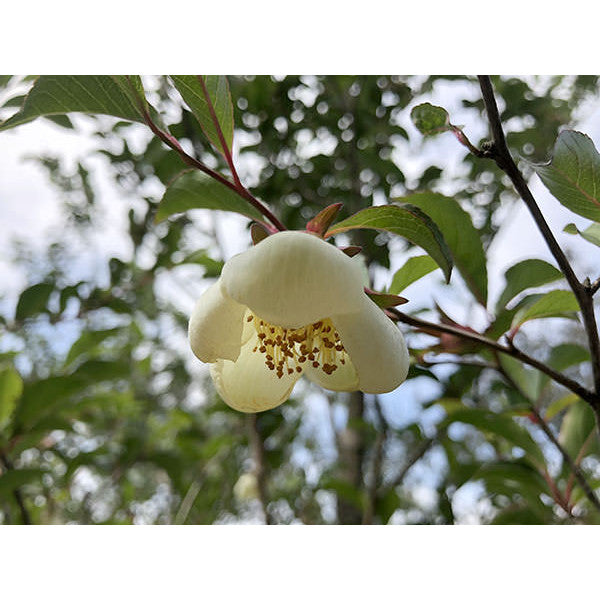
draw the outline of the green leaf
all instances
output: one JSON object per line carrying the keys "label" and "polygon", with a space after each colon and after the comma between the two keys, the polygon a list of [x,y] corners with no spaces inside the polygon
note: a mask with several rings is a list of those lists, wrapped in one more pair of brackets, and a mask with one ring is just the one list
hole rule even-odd
{"label": "green leaf", "polygon": [[69,403],[71,396],[76,393],[82,391],[88,384],[82,379],[70,376],[56,376],[25,384],[21,399],[14,415],[15,421],[29,429],[43,418],[50,414],[54,414],[63,407]]}
{"label": "green leaf", "polygon": [[[234,128],[233,109],[227,78],[223,76],[172,75],[171,78],[175,86],[194,115],[198,120],[202,129],[209,140],[218,151],[224,154],[224,149],[218,131],[211,114],[211,106],[217,119],[228,150],[232,149]],[[199,78],[202,77],[206,87],[206,93]]]}
{"label": "green leaf", "polygon": [[511,327],[511,329],[517,329],[522,326],[525,322],[536,319],[556,317],[567,318],[576,318],[574,314],[579,310],[579,305],[573,293],[568,290],[554,290],[545,294],[537,295],[533,295],[534,301],[527,304],[515,314]]}
{"label": "green leaf", "polygon": [[560,133],[555,144],[552,160],[546,164],[532,165],[549,191],[567,208],[573,212],[596,222],[600,221],[600,157],[591,139],[586,135],[576,131],[567,130]]}
{"label": "green leaf", "polygon": [[0,475],[0,498],[5,499],[16,489],[22,486],[35,482],[40,483],[45,471],[38,469],[19,469],[5,472]]}
{"label": "green leaf", "polygon": [[548,518],[542,518],[537,510],[532,510],[530,506],[511,505],[497,514],[490,523],[494,525],[532,525],[547,524],[552,518],[551,508],[548,508]]}
{"label": "green leaf", "polygon": [[354,229],[374,229],[389,232],[403,237],[422,248],[433,258],[443,271],[447,282],[449,281],[452,268],[452,255],[437,225],[421,209],[409,204],[369,207],[336,224],[326,235],[330,236]]}
{"label": "green leaf", "polygon": [[572,458],[576,459],[580,453],[584,456],[593,452],[597,451],[599,444],[597,435],[589,436],[595,430],[596,424],[594,412],[590,406],[581,399],[571,405],[563,418],[559,434],[559,441]]}
{"label": "green leaf", "polygon": [[97,354],[98,346],[106,339],[122,331],[122,328],[113,328],[106,330],[85,330],[77,340],[73,343],[65,360],[64,366],[70,365],[74,360],[82,355],[90,353]]}
{"label": "green leaf", "polygon": [[529,288],[537,287],[560,279],[563,275],[557,268],[542,260],[538,259],[527,259],[512,266],[506,271],[505,276],[506,283],[503,291],[497,302],[496,307],[497,312],[504,307],[516,296],[521,292]]}
{"label": "green leaf", "polygon": [[216,260],[208,256],[205,250],[199,250],[188,255],[179,261],[176,262],[174,266],[177,266],[185,264],[197,264],[202,266],[205,268],[204,277],[210,278],[215,277],[219,277],[222,269],[224,265],[223,261]]}
{"label": "green leaf", "polygon": [[539,472],[530,466],[521,462],[502,461],[497,463],[485,465],[475,475],[474,479],[481,479],[485,484],[488,491],[493,494],[500,494],[511,498],[515,495],[521,496],[527,503],[528,507],[535,511],[540,517],[548,515],[548,508],[540,499],[541,494],[548,494],[548,487],[546,482]]}
{"label": "green leaf", "polygon": [[410,113],[411,119],[418,130],[424,135],[433,135],[453,129],[450,124],[448,112],[444,108],[427,103],[423,103],[414,107]]}
{"label": "green leaf", "polygon": [[479,233],[474,227],[470,216],[454,198],[449,198],[437,193],[425,192],[411,195],[403,199],[411,204],[417,206],[433,220],[439,228],[451,252],[454,263],[468,287],[478,301],[485,307],[487,303],[487,278],[486,257]]}
{"label": "green leaf", "polygon": [[574,394],[569,394],[552,402],[548,407],[546,411],[544,416],[547,421],[551,420],[559,413],[566,408],[579,401],[580,399],[578,395]]}
{"label": "green leaf", "polygon": [[552,348],[547,362],[548,366],[558,371],[562,371],[574,365],[590,360],[590,355],[587,349],[577,344],[569,343],[565,343]]}
{"label": "green leaf", "polygon": [[526,368],[524,364],[512,357],[504,354],[498,354],[498,359],[502,367],[517,386],[519,391],[527,398],[532,401],[537,401],[540,393],[542,384],[544,379],[544,375],[536,369],[530,368]]}
{"label": "green leaf", "polygon": [[4,427],[10,418],[16,406],[17,401],[21,395],[23,390],[23,382],[19,373],[12,367],[7,367],[0,370],[0,430]]}
{"label": "green leaf", "polygon": [[410,257],[403,266],[397,270],[393,277],[392,282],[388,291],[392,294],[398,294],[414,282],[431,272],[437,268],[435,261],[428,255]]}
{"label": "green leaf", "polygon": [[522,448],[530,459],[536,466],[541,467],[545,466],[545,459],[542,451],[526,429],[518,424],[512,417],[505,415],[482,409],[470,408],[456,409],[443,421],[443,426],[447,426],[453,422],[460,422],[472,425],[481,431],[497,435],[515,446]]}
{"label": "green leaf", "polygon": [[[132,98],[132,94],[124,91],[126,84],[126,76],[89,75],[65,76],[43,75],[38,78],[28,95],[21,110],[0,125],[0,131],[29,122],[41,116],[47,116],[78,112],[108,115],[131,121],[144,122],[140,109]],[[131,77],[135,87],[138,87],[139,78]]]}
{"label": "green leaf", "polygon": [[24,319],[46,311],[47,304],[51,293],[54,289],[54,285],[47,283],[40,283],[29,287],[22,292],[19,298],[16,309],[15,319],[19,321]]}
{"label": "green leaf", "polygon": [[565,232],[574,235],[578,234],[586,240],[591,243],[595,245],[600,247],[600,224],[596,223],[592,224],[582,231],[577,228],[574,223],[570,223],[562,230]]}
{"label": "green leaf", "polygon": [[167,188],[159,205],[156,215],[156,221],[158,222],[174,214],[181,213],[194,209],[206,209],[221,210],[239,213],[255,220],[263,220],[258,210],[244,200],[228,187],[220,183],[208,175],[196,170],[188,170],[183,172],[174,179]]}

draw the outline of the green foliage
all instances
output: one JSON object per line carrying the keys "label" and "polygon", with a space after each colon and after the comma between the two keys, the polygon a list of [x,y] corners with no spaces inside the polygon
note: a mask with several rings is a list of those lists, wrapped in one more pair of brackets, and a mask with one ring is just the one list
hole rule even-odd
{"label": "green foliage", "polygon": [[19,321],[36,315],[47,310],[47,304],[50,296],[54,288],[53,284],[45,283],[38,283],[24,290],[21,294],[16,308],[15,319]]}
{"label": "green foliage", "polygon": [[576,318],[574,315],[579,308],[577,300],[572,292],[567,290],[554,290],[546,294],[532,295],[529,299],[531,300],[516,313],[513,319],[511,327],[513,330],[519,328],[526,322],[535,319],[549,318],[552,317]]}
{"label": "green foliage", "polygon": [[403,204],[368,208],[336,224],[327,233],[328,237],[334,235],[355,229],[375,229],[392,233],[403,237],[427,251],[440,267],[444,273],[447,281],[449,281],[452,268],[452,257],[443,236],[434,222],[418,208],[410,204]]}
{"label": "green foliage", "polygon": [[392,294],[398,294],[411,284],[423,277],[437,268],[435,261],[428,255],[410,257],[403,266],[397,270],[393,277],[392,282],[388,291]]}
{"label": "green foliage", "polygon": [[484,307],[487,302],[487,276],[486,259],[479,232],[475,229],[468,213],[464,211],[455,199],[432,193],[421,193],[408,196],[405,200],[419,208],[433,220],[440,230],[451,252],[454,264],[459,271],[475,297]]}
{"label": "green foliage", "polygon": [[[470,154],[452,136],[462,168],[447,168],[446,153],[436,152],[437,138],[429,141],[426,155],[414,156],[421,134],[401,127],[409,113],[422,135],[460,130],[449,123],[459,103],[465,132],[488,129],[476,82],[472,77],[327,76],[241,77],[204,76],[208,95],[196,75],[152,79],[152,107],[146,102],[140,78],[119,76],[38,77],[27,94],[28,79],[4,78],[3,115],[19,111],[0,126],[6,129],[42,116],[78,135],[87,135],[67,113],[108,114],[120,121],[91,120],[96,151],[69,166],[58,153],[35,160],[57,190],[65,225],[41,250],[16,245],[15,264],[27,282],[1,307],[0,334],[0,521],[7,522],[62,523],[219,523],[263,521],[261,501],[235,497],[234,486],[241,475],[257,468],[257,440],[261,447],[266,512],[274,523],[461,523],[454,495],[472,482],[470,518],[500,524],[597,522],[596,511],[532,411],[533,402],[595,490],[600,484],[593,476],[600,454],[590,406],[544,374],[504,354],[450,334],[400,324],[411,352],[410,381],[388,396],[322,393],[299,386],[293,399],[251,421],[222,403],[186,346],[188,311],[200,290],[221,273],[227,251],[219,245],[230,233],[219,215],[202,220],[195,209],[235,212],[255,221],[265,218],[229,187],[196,170],[183,171],[181,157],[156,136],[132,141],[146,110],[164,131],[168,131],[195,158],[228,179],[227,155],[207,102],[210,98],[228,150],[236,140],[236,165],[241,181],[291,229],[304,229],[311,220],[317,233],[342,234],[358,247],[372,282],[385,275],[391,288],[372,299],[387,307],[408,286],[439,267],[447,280],[454,264],[467,285],[451,289],[430,278],[432,292],[398,309],[406,314],[498,340],[511,328],[518,348],[588,387],[590,356],[577,321],[549,322],[537,340],[521,325],[532,319],[577,315],[579,307],[570,291],[527,292],[562,279],[559,269],[537,258],[511,266],[494,311],[487,311],[487,250],[502,221],[497,209],[515,202],[515,192],[493,163]],[[493,78],[511,154],[539,160],[547,154],[561,128],[573,125],[573,110],[597,93],[597,77]],[[562,203],[592,220],[596,150],[584,135],[567,131],[560,135],[551,164],[535,167]],[[92,241],[110,231],[120,236],[122,251],[97,250]],[[96,199],[111,185],[120,203],[103,215]],[[566,230],[598,245],[595,224],[581,230],[571,225]],[[101,183],[91,165],[100,155],[113,180]],[[451,89],[445,111],[426,102]],[[413,243],[427,253],[407,259],[402,252]],[[251,228],[256,243],[268,232],[256,225]],[[389,273],[390,252],[401,269]],[[87,268],[75,259],[94,254]],[[421,501],[423,486],[431,491],[431,501]],[[526,179],[533,172],[521,162]]]}
{"label": "green foliage", "polygon": [[[22,108],[17,114],[0,124],[0,131],[24,124],[41,116],[52,116],[75,112],[79,112],[105,114],[127,120],[143,122],[143,117],[139,107],[134,100],[131,92],[127,91],[125,76],[55,76],[45,75],[38,78],[26,98]],[[139,78],[133,77],[135,87],[140,87]]]}
{"label": "green foliage", "polygon": [[[233,144],[233,108],[227,78],[223,76],[207,76],[182,75],[178,76],[171,76],[173,83],[194,115],[198,120],[205,134],[215,148],[223,154],[230,152]],[[214,120],[218,121],[218,128]]]}
{"label": "green foliage", "polygon": [[236,212],[258,220],[262,219],[260,212],[227,187],[216,181],[206,174],[196,170],[189,170],[183,172],[170,182],[164,194],[157,211],[156,216],[158,222],[172,215],[185,212],[194,209],[210,209]]}
{"label": "green foliage", "polygon": [[506,283],[503,291],[497,302],[496,307],[497,311],[506,306],[513,298],[526,289],[540,286],[557,280],[563,277],[562,273],[557,269],[545,261],[538,259],[527,259],[512,266],[506,271],[505,276]]}
{"label": "green foliage", "polygon": [[15,409],[17,401],[21,395],[23,388],[23,382],[18,372],[12,367],[0,368],[0,432],[6,424]]}
{"label": "green foliage", "polygon": [[544,165],[534,165],[535,170],[550,192],[568,209],[580,215],[595,221],[600,221],[600,196],[598,192],[600,188],[600,157],[592,141],[588,136],[576,131],[563,131],[559,136],[554,147],[552,160]]}
{"label": "green foliage", "polygon": [[588,226],[585,230],[581,231],[572,223],[570,223],[564,227],[563,231],[567,233],[575,235],[579,234],[582,238],[595,245],[600,247],[600,224],[594,223]]}
{"label": "green foliage", "polygon": [[429,103],[423,103],[414,107],[411,112],[411,118],[414,124],[423,135],[433,135],[451,130],[448,112],[441,107],[433,105]]}

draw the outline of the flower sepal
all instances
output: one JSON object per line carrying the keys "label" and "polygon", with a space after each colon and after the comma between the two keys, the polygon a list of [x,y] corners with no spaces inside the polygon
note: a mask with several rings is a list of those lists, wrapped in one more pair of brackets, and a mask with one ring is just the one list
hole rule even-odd
{"label": "flower sepal", "polygon": [[309,221],[306,226],[306,231],[317,235],[322,238],[324,238],[326,233],[333,222],[342,206],[342,203],[335,203],[328,206],[317,214],[314,218]]}
{"label": "flower sepal", "polygon": [[405,298],[397,295],[378,292],[365,287],[365,292],[374,303],[378,306],[383,309],[389,308],[404,304],[409,301]]}

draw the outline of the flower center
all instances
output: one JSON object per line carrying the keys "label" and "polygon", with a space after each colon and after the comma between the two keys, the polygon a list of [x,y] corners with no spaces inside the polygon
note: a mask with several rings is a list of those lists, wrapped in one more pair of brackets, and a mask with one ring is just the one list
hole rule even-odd
{"label": "flower center", "polygon": [[285,372],[289,374],[302,372],[305,366],[310,365],[314,368],[319,368],[329,376],[338,368],[338,364],[344,365],[348,357],[340,338],[330,319],[323,319],[307,326],[296,329],[287,329],[280,326],[276,326],[264,321],[255,315],[251,314],[247,318],[248,322],[252,321],[257,332],[258,343],[252,351],[263,353],[265,357],[265,364],[271,370],[276,370],[277,377],[281,378]]}

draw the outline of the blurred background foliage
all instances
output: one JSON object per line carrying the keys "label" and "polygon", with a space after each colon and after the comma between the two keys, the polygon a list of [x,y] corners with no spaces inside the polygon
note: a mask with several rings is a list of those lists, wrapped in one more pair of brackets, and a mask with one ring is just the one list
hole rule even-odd
{"label": "blurred background foliage", "polygon": [[[539,426],[540,413],[594,487],[600,483],[600,468],[593,416],[587,406],[516,362],[503,361],[504,376],[484,366],[492,358],[452,339],[434,338],[404,327],[415,360],[409,377],[426,385],[432,399],[418,405],[414,420],[399,424],[390,419],[389,404],[401,402],[401,395],[335,394],[304,385],[280,408],[251,417],[231,411],[216,395],[206,374],[192,358],[186,343],[187,314],[176,299],[186,281],[196,293],[221,273],[230,221],[218,213],[192,212],[155,224],[154,216],[164,187],[183,167],[180,158],[136,123],[89,117],[82,132],[78,120],[58,115],[54,124],[92,138],[127,212],[127,228],[121,231],[129,256],[94,256],[93,268],[73,267],[86,251],[86,240],[107,228],[107,216],[97,205],[97,184],[88,155],[74,169],[65,165],[60,154],[28,157],[42,166],[61,197],[64,228],[39,251],[22,242],[14,244],[13,267],[27,273],[28,283],[14,302],[3,302],[0,318],[0,518],[1,523],[176,523],[197,524],[247,522],[290,523],[600,523],[599,514],[578,487],[572,473]],[[488,135],[478,84],[474,78],[441,76],[229,77],[234,108],[239,174],[252,193],[269,204],[289,229],[300,229],[327,204],[342,202],[342,219],[360,209],[417,191],[432,190],[454,196],[471,216],[487,249],[517,196],[492,162],[473,157],[447,133],[442,147],[422,138],[409,121],[411,106],[442,97],[454,123],[467,123],[470,140],[477,145]],[[560,129],[575,123],[598,99],[597,76],[493,78],[512,154],[536,161],[547,159]],[[165,78],[147,78],[151,101],[169,124],[170,131],[208,165],[226,172],[224,160],[212,151],[196,121]],[[360,244],[374,280],[390,284],[390,256],[401,256],[409,244],[388,234],[360,230],[351,241]],[[585,381],[587,352],[575,344],[581,332],[575,324],[562,328],[562,369]],[[25,79],[3,79],[4,109],[21,106]],[[521,334],[520,345],[546,358],[544,344]],[[448,319],[431,299],[417,311],[432,318]],[[427,362],[432,355],[463,363],[436,370]],[[458,499],[469,507],[456,515]]]}

